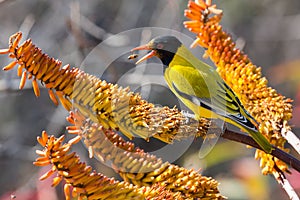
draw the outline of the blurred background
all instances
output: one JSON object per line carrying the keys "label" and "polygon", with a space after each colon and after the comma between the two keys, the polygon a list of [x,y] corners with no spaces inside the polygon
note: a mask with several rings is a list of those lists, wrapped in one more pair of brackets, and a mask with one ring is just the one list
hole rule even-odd
{"label": "blurred background", "polygon": [[[126,86],[130,85],[133,91],[140,92],[142,97],[155,104],[182,107],[176,98],[167,90],[161,75],[162,69],[157,60],[152,60],[153,67],[142,67],[135,69],[134,61],[128,61],[129,50],[156,35],[167,34],[170,29],[194,39],[193,34],[184,29],[182,22],[187,19],[182,15],[188,1],[162,0],[151,1],[143,0],[88,0],[50,0],[0,0],[0,48],[7,48],[9,35],[22,30],[24,38],[31,38],[36,45],[49,55],[73,66],[77,66],[110,82]],[[42,182],[37,178],[48,169],[33,166],[32,163],[36,157],[34,149],[40,149],[35,138],[44,130],[57,136],[65,132],[67,111],[60,107],[55,107],[49,98],[45,89],[41,89],[41,97],[36,99],[29,83],[22,91],[18,90],[19,79],[16,75],[16,71],[12,70],[8,72],[0,72],[0,200],[10,199],[13,194],[18,199],[47,199],[52,200],[63,199],[62,187],[51,188],[50,179]],[[282,94],[293,99],[294,111],[291,123],[296,134],[300,132],[300,2],[300,0],[220,0],[215,2],[224,12],[222,24],[224,29],[231,34],[239,47],[245,51],[255,64],[262,67],[263,74],[268,78],[269,84]],[[262,176],[259,167],[259,162],[253,159],[254,150],[233,142],[220,139],[212,151],[204,158],[199,158],[198,154],[202,141],[199,139],[192,142],[180,157],[176,158],[173,162],[187,168],[201,169],[201,173],[207,176],[211,176],[219,181],[221,193],[231,199],[289,199],[285,193],[271,176]],[[85,160],[97,170],[110,177],[117,177],[112,170],[94,159],[89,160],[85,148],[80,143],[73,148]],[[151,139],[149,143],[136,139],[139,146],[152,153],[163,145],[159,142]],[[293,171],[293,175],[286,175],[294,187],[300,194],[300,174]],[[5,56],[0,56],[0,66],[6,65],[11,61]],[[193,50],[200,59],[203,53],[201,48]],[[192,40],[186,37],[185,41],[188,46]],[[167,29],[151,29],[142,27],[158,27]],[[151,80],[142,83],[141,80]]]}

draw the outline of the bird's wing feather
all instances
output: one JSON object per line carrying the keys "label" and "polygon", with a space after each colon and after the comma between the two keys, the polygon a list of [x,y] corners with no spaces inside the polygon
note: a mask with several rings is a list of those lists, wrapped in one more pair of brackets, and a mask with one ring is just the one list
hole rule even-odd
{"label": "bird's wing feather", "polygon": [[247,112],[243,107],[241,103],[231,89],[221,78],[213,69],[207,73],[201,71],[193,67],[188,66],[174,65],[167,72],[167,81],[170,87],[174,89],[178,95],[184,98],[189,100],[195,104],[202,107],[207,109],[223,117],[231,119],[240,123],[250,128],[256,128],[246,116],[250,118],[255,121]]}

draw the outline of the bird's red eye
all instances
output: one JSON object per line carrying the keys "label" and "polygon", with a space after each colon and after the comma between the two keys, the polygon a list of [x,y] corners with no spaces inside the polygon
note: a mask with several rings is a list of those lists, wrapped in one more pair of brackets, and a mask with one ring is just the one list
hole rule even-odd
{"label": "bird's red eye", "polygon": [[158,44],[157,45],[157,49],[163,49],[163,47],[164,45],[160,43]]}

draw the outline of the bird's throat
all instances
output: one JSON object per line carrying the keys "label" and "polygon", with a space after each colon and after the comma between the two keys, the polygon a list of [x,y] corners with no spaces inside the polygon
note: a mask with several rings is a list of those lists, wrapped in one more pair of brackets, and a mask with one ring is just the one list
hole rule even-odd
{"label": "bird's throat", "polygon": [[159,57],[161,60],[165,68],[166,65],[166,67],[169,66],[169,65],[172,61],[175,55],[175,53],[167,51],[163,51],[159,52]]}

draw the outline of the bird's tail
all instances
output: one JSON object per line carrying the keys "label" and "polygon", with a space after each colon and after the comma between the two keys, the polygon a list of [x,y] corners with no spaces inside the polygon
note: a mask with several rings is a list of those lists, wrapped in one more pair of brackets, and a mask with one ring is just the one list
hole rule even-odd
{"label": "bird's tail", "polygon": [[[245,111],[244,115],[239,115],[238,117],[234,115],[230,115],[226,117],[230,121],[228,122],[240,128],[251,135],[251,136],[258,144],[262,149],[264,151],[267,153],[271,153],[273,149],[272,145],[269,142],[258,130],[254,124],[258,125],[258,124],[253,117],[246,112]],[[247,118],[245,116],[246,114]]]}
{"label": "bird's tail", "polygon": [[258,144],[262,149],[263,150],[267,153],[271,153],[273,149],[272,145],[269,142],[257,129],[255,130],[246,128],[245,126],[244,129],[246,129],[246,130]]}

